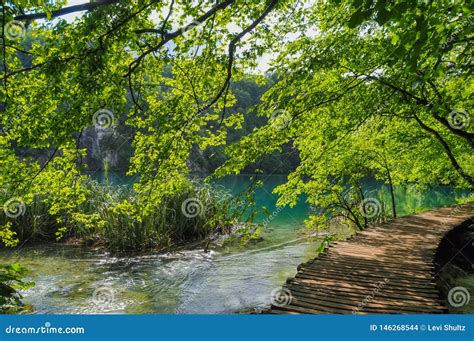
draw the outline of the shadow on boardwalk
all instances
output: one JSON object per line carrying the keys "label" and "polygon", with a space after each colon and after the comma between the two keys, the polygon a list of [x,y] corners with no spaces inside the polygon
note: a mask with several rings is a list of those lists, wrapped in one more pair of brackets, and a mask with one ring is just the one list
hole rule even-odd
{"label": "shadow on boardwalk", "polygon": [[287,281],[281,292],[281,305],[277,301],[264,313],[281,314],[309,314],[332,313],[350,314],[383,313],[447,313],[447,307],[441,299],[435,280],[436,274],[434,258],[441,240],[454,228],[474,218],[474,203],[459,206],[439,209],[410,216],[398,218],[383,224],[369,228],[348,240],[334,243],[317,258],[299,266],[295,277]]}

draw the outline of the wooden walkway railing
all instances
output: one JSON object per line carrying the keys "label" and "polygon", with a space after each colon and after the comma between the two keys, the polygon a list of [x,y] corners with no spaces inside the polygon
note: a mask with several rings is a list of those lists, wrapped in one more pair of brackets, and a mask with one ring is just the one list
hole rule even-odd
{"label": "wooden walkway railing", "polygon": [[395,219],[386,223],[369,228],[348,240],[334,243],[317,258],[299,266],[297,275],[285,284],[280,296],[266,313],[280,314],[361,313],[442,313],[447,311],[447,307],[441,299],[435,281],[434,257],[441,240],[449,231],[474,217],[474,204],[468,204],[460,206],[440,209],[415,215]]}

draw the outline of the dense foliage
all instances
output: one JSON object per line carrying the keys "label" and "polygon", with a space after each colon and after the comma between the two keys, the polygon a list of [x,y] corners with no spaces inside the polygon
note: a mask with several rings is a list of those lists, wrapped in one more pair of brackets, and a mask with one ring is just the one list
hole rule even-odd
{"label": "dense foliage", "polygon": [[[18,222],[30,208],[30,222],[35,222],[33,207],[44,205],[53,232],[63,234],[80,225],[99,230],[112,222],[118,240],[145,234],[152,239],[169,238],[156,226],[169,225],[168,210],[176,213],[179,202],[202,191],[188,181],[196,153],[208,160],[222,151],[215,164],[217,176],[240,173],[249,167],[258,172],[268,156],[277,153],[300,159],[289,175],[287,183],[276,188],[282,205],[294,205],[302,193],[319,211],[308,224],[322,226],[335,219],[350,221],[362,229],[375,215],[366,213],[365,202],[378,203],[360,186],[364,178],[372,175],[391,186],[408,183],[423,185],[447,184],[471,189],[474,183],[473,136],[469,114],[472,110],[472,15],[469,1],[407,1],[343,0],[309,1],[279,0],[255,1],[226,0],[218,1],[98,0],[67,8],[63,2],[15,0],[5,2],[2,8],[2,107],[0,145],[0,196],[8,216],[1,218],[0,237],[5,245],[13,245],[21,232]],[[93,126],[109,137],[127,130],[126,139],[114,146],[118,149],[131,140],[129,175],[140,176],[131,194],[114,196],[106,212],[114,212],[113,218],[100,213],[101,205],[89,207],[95,194],[88,184],[84,161],[87,144],[80,142],[85,130]],[[262,98],[253,105],[240,106],[237,97],[246,97],[236,84],[249,78],[263,56],[273,55],[272,76],[253,76],[257,82],[267,87]],[[263,120],[249,129],[245,127],[249,113],[255,111]],[[202,223],[176,218],[173,230]],[[67,22],[63,15],[85,11]],[[215,222],[222,212],[204,218]],[[394,199],[389,212],[397,214]],[[217,208],[214,198],[206,205]]]}
{"label": "dense foliage", "polygon": [[[253,7],[239,6],[240,16],[230,7],[235,1],[227,1],[214,7],[211,3],[193,8],[191,2],[133,1],[107,1],[84,6],[91,10],[70,24],[60,19],[62,3],[38,5],[25,1],[11,1],[3,6],[2,54],[3,58],[2,96],[3,102],[2,125],[3,133],[0,137],[2,200],[16,219],[18,210],[22,213],[39,198],[47,205],[50,216],[66,229],[79,224],[102,226],[99,215],[82,210],[92,192],[85,185],[82,160],[87,152],[80,148],[79,140],[85,128],[94,125],[107,131],[114,130],[118,124],[133,127],[133,152],[129,174],[140,174],[140,181],[134,187],[134,200],[125,199],[114,203],[114,210],[126,214],[134,225],[152,218],[158,206],[163,206],[168,197],[182,194],[189,190],[188,169],[188,155],[195,145],[203,149],[224,144],[228,130],[240,128],[244,118],[240,113],[221,114],[221,109],[232,105],[235,101],[230,91],[230,77],[234,70],[223,56],[222,48],[228,44],[229,55],[235,53],[237,43],[264,17],[258,19],[266,5]],[[12,243],[14,219],[8,216],[1,232],[5,243]],[[40,160],[18,153],[23,150],[49,150],[48,158]],[[225,26],[232,22],[236,25],[250,25],[243,33],[235,35]],[[44,13],[45,23],[30,22],[38,16],[25,14],[31,11]],[[202,24],[202,30],[192,21],[196,17]],[[127,122],[119,122],[125,116]],[[237,78],[242,72],[235,72]]]}
{"label": "dense foliage", "polygon": [[[222,174],[238,171],[264,154],[277,150],[285,143],[292,142],[299,151],[301,161],[296,170],[289,175],[288,182],[275,190],[281,195],[280,203],[294,205],[302,193],[308,194],[310,203],[325,209],[328,214],[314,216],[311,223],[324,224],[330,218],[340,217],[351,220],[360,227],[365,226],[367,215],[359,207],[360,202],[367,202],[366,194],[361,188],[361,181],[370,174],[392,185],[414,183],[421,185],[447,184],[473,188],[473,136],[469,113],[472,109],[472,18],[470,6],[462,1],[419,1],[415,7],[405,0],[394,3],[366,1],[322,1],[309,7],[299,19],[315,25],[306,25],[306,31],[316,30],[316,34],[304,34],[287,44],[286,49],[279,55],[274,68],[281,80],[265,94],[261,114],[270,116],[277,107],[283,114],[285,124],[270,124],[260,128],[227,149],[230,158],[218,172]],[[396,215],[396,203],[392,202],[392,213]]]}
{"label": "dense foliage", "polygon": [[23,307],[21,300],[22,299],[21,290],[26,290],[32,287],[35,283],[23,281],[23,277],[27,274],[27,270],[18,264],[12,264],[10,265],[0,265],[0,313],[14,313],[20,311]]}

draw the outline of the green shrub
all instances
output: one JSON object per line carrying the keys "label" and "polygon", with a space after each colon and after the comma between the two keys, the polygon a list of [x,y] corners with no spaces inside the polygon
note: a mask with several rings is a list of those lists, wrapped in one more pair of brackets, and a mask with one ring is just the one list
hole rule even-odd
{"label": "green shrub", "polygon": [[26,268],[22,267],[18,264],[12,264],[8,265],[0,265],[0,313],[16,313],[21,311],[24,306],[21,300],[22,300],[21,290],[26,290],[34,286],[34,282],[26,282],[22,279],[28,272]]}

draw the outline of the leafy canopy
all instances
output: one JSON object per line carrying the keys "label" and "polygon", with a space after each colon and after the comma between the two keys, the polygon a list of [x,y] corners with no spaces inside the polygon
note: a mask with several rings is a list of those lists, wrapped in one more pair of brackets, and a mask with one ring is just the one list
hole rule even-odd
{"label": "leafy canopy", "polygon": [[[252,1],[228,0],[215,1],[97,0],[68,8],[63,1],[22,1],[5,1],[2,11],[2,105],[0,149],[2,200],[17,196],[27,204],[40,194],[46,196],[52,214],[62,211],[74,220],[87,196],[81,160],[85,151],[78,148],[78,140],[85,128],[106,123],[105,129],[112,129],[119,124],[136,128],[129,174],[140,174],[140,181],[133,187],[139,199],[133,202],[125,200],[117,204],[117,211],[127,212],[137,221],[144,220],[164,197],[186,188],[190,151],[196,146],[203,150],[218,147],[225,148],[227,159],[215,173],[219,176],[234,173],[289,145],[299,152],[300,164],[288,177],[288,182],[276,189],[282,204],[295,204],[300,193],[306,193],[311,204],[325,207],[336,216],[342,207],[352,207],[352,198],[363,199],[364,193],[354,196],[362,179],[369,173],[388,183],[453,184],[471,188],[473,184],[473,134],[469,122],[472,105],[472,18],[470,1],[384,1],[350,0],[304,1],[282,0]],[[279,80],[267,91],[258,107],[259,115],[269,118],[267,123],[227,147],[228,132],[242,128],[245,113],[228,110],[236,103],[230,84],[244,78],[266,52],[276,56],[271,70]],[[47,161],[27,156],[26,150],[47,150]],[[80,10],[86,11],[68,23],[63,16]],[[358,223],[360,217],[343,214]],[[7,224],[0,236],[9,236]]]}

